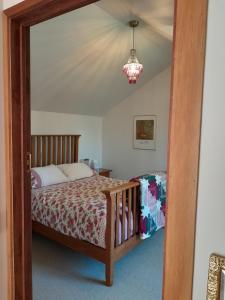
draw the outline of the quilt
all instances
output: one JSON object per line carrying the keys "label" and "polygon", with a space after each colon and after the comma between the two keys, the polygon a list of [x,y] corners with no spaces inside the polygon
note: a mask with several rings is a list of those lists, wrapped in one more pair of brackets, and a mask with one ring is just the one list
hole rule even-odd
{"label": "quilt", "polygon": [[101,191],[105,189],[114,187],[125,183],[128,181],[103,177],[103,176],[96,175],[91,177],[69,182],[43,187],[42,188],[32,189],[32,220],[36,221],[63,234],[79,239],[87,241],[99,247],[105,248],[106,212],[106,201],[105,196]]}
{"label": "quilt", "polygon": [[143,175],[134,179],[140,182],[140,212],[139,231],[141,239],[145,239],[151,237],[156,231],[165,226],[166,201],[166,172],[155,172],[149,174]]}

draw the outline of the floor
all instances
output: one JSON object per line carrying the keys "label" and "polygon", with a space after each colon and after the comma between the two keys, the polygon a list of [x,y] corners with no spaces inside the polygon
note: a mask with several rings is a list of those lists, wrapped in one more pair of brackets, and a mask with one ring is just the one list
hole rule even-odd
{"label": "floor", "polygon": [[115,264],[114,285],[111,287],[104,286],[104,265],[81,254],[66,248],[37,235],[33,235],[33,299],[36,300],[114,300],[145,300],[161,300],[162,279],[163,259],[163,250],[164,230],[160,230],[151,238],[144,241],[128,254]]}

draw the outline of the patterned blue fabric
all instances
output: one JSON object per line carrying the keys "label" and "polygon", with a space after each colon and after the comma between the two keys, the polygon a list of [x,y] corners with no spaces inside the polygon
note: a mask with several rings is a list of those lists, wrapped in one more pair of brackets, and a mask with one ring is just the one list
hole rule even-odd
{"label": "patterned blue fabric", "polygon": [[145,239],[152,236],[156,231],[165,226],[166,197],[166,172],[155,172],[149,174],[143,175],[137,178],[140,183],[140,206],[141,210],[139,231],[140,229],[140,238]]}

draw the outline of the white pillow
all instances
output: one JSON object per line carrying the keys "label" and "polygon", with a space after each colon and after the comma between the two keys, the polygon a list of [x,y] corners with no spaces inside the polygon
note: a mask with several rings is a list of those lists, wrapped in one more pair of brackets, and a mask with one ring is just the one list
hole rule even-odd
{"label": "white pillow", "polygon": [[58,166],[64,173],[69,179],[69,180],[73,181],[79,179],[90,177],[94,175],[94,172],[90,167],[83,163],[74,163],[70,164],[66,164],[58,165]]}
{"label": "white pillow", "polygon": [[33,168],[32,170],[33,170],[39,175],[41,182],[41,187],[66,182],[70,181],[69,180],[65,175],[57,166],[53,165],[49,165],[49,166]]}

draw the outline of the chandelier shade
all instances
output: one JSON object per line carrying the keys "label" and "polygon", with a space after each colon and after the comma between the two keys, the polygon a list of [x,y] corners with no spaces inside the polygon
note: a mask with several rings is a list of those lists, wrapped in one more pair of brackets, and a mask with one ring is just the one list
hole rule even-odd
{"label": "chandelier shade", "polygon": [[143,70],[143,66],[141,63],[140,64],[136,55],[136,50],[134,44],[134,28],[137,27],[139,25],[139,21],[135,20],[133,20],[129,22],[130,27],[132,27],[133,29],[133,47],[130,51],[130,56],[127,63],[123,66],[123,73],[127,76],[129,84],[136,84],[137,81],[140,75]]}
{"label": "chandelier shade", "polygon": [[123,72],[127,77],[130,85],[131,84],[135,84],[137,81],[140,75],[143,70],[143,65],[139,63],[139,62],[136,56],[136,51],[135,49],[131,49],[130,52],[130,56],[127,63],[123,67]]}

